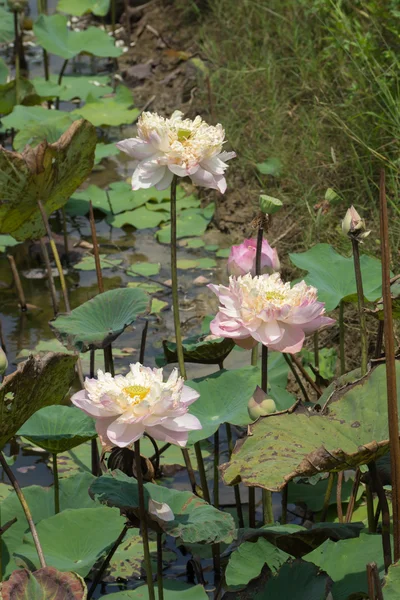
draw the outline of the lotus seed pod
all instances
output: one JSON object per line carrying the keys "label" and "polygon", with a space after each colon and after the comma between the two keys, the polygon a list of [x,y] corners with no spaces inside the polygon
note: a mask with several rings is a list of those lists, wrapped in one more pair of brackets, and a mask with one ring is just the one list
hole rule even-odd
{"label": "lotus seed pod", "polygon": [[28,5],[28,0],[7,0],[7,2],[9,9],[13,12],[23,12]]}
{"label": "lotus seed pod", "polygon": [[276,412],[276,405],[273,399],[269,398],[265,392],[258,386],[257,387],[253,395],[250,399],[248,403],[248,414],[252,420],[256,420],[260,417],[266,416],[275,412]]}
{"label": "lotus seed pod", "polygon": [[7,357],[5,353],[1,347],[0,348],[0,375],[3,375],[5,372],[8,366],[8,362]]}
{"label": "lotus seed pod", "polygon": [[280,200],[270,196],[261,194],[259,198],[259,205],[261,212],[268,215],[272,215],[279,211],[282,208],[283,204]]}

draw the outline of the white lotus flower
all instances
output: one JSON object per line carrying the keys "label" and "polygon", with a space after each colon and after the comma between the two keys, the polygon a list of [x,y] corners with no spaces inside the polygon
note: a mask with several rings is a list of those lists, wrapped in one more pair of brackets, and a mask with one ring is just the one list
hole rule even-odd
{"label": "white lotus flower", "polygon": [[233,152],[222,151],[225,135],[222,125],[210,126],[198,115],[194,120],[188,119],[183,119],[183,112],[175,111],[169,119],[162,117],[155,113],[144,112],[139,119],[137,129],[139,137],[126,139],[116,144],[118,148],[136,160],[135,168],[132,178],[132,189],[149,188],[153,186],[160,190],[166,189],[171,183],[174,174],[182,177],[189,176],[195,185],[219,190],[224,193],[227,186],[224,174],[228,166],[226,162],[237,155]]}
{"label": "white lotus flower", "polygon": [[109,373],[97,372],[97,379],[85,379],[85,389],[73,395],[72,402],[96,420],[96,428],[103,444],[107,446],[126,447],[141,438],[146,432],[157,440],[163,441],[182,446],[186,445],[189,431],[202,429],[200,421],[195,416],[188,413],[188,406],[200,397],[198,393],[184,383],[183,378],[178,376],[178,370],[174,369],[166,382],[163,381],[163,369],[153,369],[145,367],[139,363],[130,364],[130,371],[126,376],[118,375],[114,377]]}
{"label": "white lotus flower", "polygon": [[152,515],[158,519],[162,521],[167,522],[174,520],[174,514],[170,506],[166,503],[161,503],[154,500],[150,498],[148,506],[148,512]]}

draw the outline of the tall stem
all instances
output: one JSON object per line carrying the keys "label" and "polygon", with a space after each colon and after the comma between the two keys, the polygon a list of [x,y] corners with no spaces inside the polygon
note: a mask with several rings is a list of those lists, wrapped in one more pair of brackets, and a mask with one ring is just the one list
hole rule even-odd
{"label": "tall stem", "polygon": [[346,370],[345,361],[345,338],[344,315],[344,303],[342,299],[339,304],[339,335],[340,357],[340,367],[341,375],[345,374]]}
{"label": "tall stem", "polygon": [[57,461],[57,454],[53,452],[52,456],[53,466],[54,489],[54,502],[55,514],[58,514],[60,511],[60,506],[59,483],[58,466]]}
{"label": "tall stem", "polygon": [[53,311],[55,318],[57,315],[59,310],[59,306],[54,281],[51,264],[50,261],[46,245],[44,239],[40,237],[40,245],[43,258],[46,268],[49,287],[53,307]]}
{"label": "tall stem", "polygon": [[314,361],[315,367],[318,371],[319,369],[319,333],[320,332],[316,331],[313,336],[314,354]]}
{"label": "tall stem", "polygon": [[148,319],[146,319],[142,332],[140,350],[139,361],[142,365],[144,363],[145,351],[146,346],[147,334],[149,323]]}
{"label": "tall stem", "polygon": [[298,384],[306,402],[310,402],[310,399],[304,386],[293,364],[293,362],[291,358],[292,357],[285,353],[283,353],[283,356],[294,376],[297,383]]}
{"label": "tall stem", "polygon": [[[97,443],[97,438],[91,439],[91,468],[93,476],[98,476],[101,474],[100,461],[99,451]],[[90,361],[89,376],[92,380],[95,375],[95,349],[91,348],[90,351]]]}
{"label": "tall stem", "polygon": [[14,10],[14,28],[15,44],[14,48],[15,52],[15,82],[16,104],[20,104],[21,97],[20,96],[20,38],[18,18],[18,12]]}
{"label": "tall stem", "polygon": [[281,516],[281,523],[282,525],[287,523],[287,516],[288,496],[288,484],[286,484],[282,491],[281,498],[282,513]]}
{"label": "tall stem", "polygon": [[394,562],[398,561],[400,556],[400,456],[397,392],[394,334],[391,291],[390,286],[390,254],[387,204],[385,186],[385,174],[382,169],[380,180],[380,217],[382,272],[382,283],[384,314],[384,331],[386,366],[387,400],[388,419],[391,461],[392,489],[393,524]]}
{"label": "tall stem", "polygon": [[[244,520],[242,507],[241,502],[239,483],[234,486],[234,492],[238,521],[239,528],[244,528]],[[231,427],[229,423],[225,423],[226,433],[228,445],[229,455],[229,461],[233,451],[233,447],[232,432]]]}
{"label": "tall stem", "polygon": [[367,507],[368,527],[369,533],[376,533],[375,522],[375,518],[373,498],[371,482],[366,485],[366,497]]}
{"label": "tall stem", "polygon": [[343,515],[342,498],[342,488],[344,475],[343,471],[342,471],[338,473],[336,495],[337,511],[339,523],[343,523],[344,521]]}
{"label": "tall stem", "polygon": [[391,544],[390,535],[390,515],[387,498],[386,497],[385,491],[382,485],[375,461],[373,461],[367,465],[370,473],[371,479],[378,497],[381,509],[382,517],[382,541],[384,560],[385,570],[387,571],[392,562]]}
{"label": "tall stem", "polygon": [[[214,502],[214,506],[218,511],[219,507],[219,443],[219,430],[218,428],[214,435],[214,490],[213,498]],[[216,580],[219,580],[220,576],[221,561],[220,556],[220,544],[213,544],[213,550],[212,548],[213,556],[214,568],[215,576]]]}
{"label": "tall stem", "polygon": [[125,525],[117,539],[114,543],[103,562],[100,568],[97,572],[90,588],[87,595],[87,600],[90,600],[97,587],[101,580],[103,575],[107,568],[112,558],[119,546],[122,542],[128,530],[128,526]]}
{"label": "tall stem", "polygon": [[368,353],[368,342],[366,322],[364,307],[364,295],[360,260],[359,243],[353,236],[351,239],[352,243],[355,274],[357,292],[358,308],[360,325],[361,347],[361,374],[365,375],[367,371]]}
{"label": "tall stem", "polygon": [[26,301],[24,292],[21,281],[15,261],[14,257],[11,255],[7,255],[8,261],[9,261],[17,293],[19,299],[20,309],[25,312],[27,309]]}
{"label": "tall stem", "polygon": [[40,543],[35,524],[34,522],[28,505],[20,487],[12,471],[9,467],[2,452],[0,450],[0,463],[4,471],[7,475],[14,489],[22,507],[30,529],[36,550],[39,558],[40,564],[42,568],[46,567],[45,558]]}
{"label": "tall stem", "polygon": [[138,485],[139,505],[140,522],[143,544],[144,560],[149,596],[149,600],[155,600],[155,596],[149,547],[149,542],[145,501],[143,480],[140,451],[140,441],[138,440],[134,442],[134,448],[136,467],[136,473]]}
{"label": "tall stem", "polygon": [[204,499],[209,503],[211,503],[209,490],[205,470],[204,463],[201,450],[200,443],[196,442],[194,445],[196,456],[200,478],[201,485]]}
{"label": "tall stem", "polygon": [[[70,59],[66,59],[63,64],[58,77],[58,85],[60,86],[62,82],[63,76],[67,67],[69,60]],[[56,109],[59,109],[60,99],[60,97],[57,97],[56,100]]]}
{"label": "tall stem", "polygon": [[178,284],[177,265],[177,224],[176,201],[177,175],[174,175],[171,185],[170,207],[171,215],[171,269],[172,291],[174,325],[178,360],[180,375],[186,379],[186,373],[182,343],[179,309]]}
{"label": "tall stem", "polygon": [[162,532],[157,532],[157,578],[158,596],[158,600],[164,600],[163,579],[163,556],[162,551],[163,553],[162,542]]}
{"label": "tall stem", "polygon": [[333,486],[335,478],[335,473],[330,473],[329,476],[327,484],[327,488],[325,493],[323,507],[321,513],[320,521],[323,522],[326,520],[327,513],[329,508],[331,495],[332,494]]}

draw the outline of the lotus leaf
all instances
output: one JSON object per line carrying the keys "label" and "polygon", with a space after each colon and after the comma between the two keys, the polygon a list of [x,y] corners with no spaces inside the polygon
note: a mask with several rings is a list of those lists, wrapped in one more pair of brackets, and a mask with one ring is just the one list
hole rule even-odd
{"label": "lotus leaf", "polygon": [[[53,75],[47,80],[41,77],[34,77],[31,81],[38,95],[46,97],[59,97],[61,101],[70,101],[77,98],[85,102],[88,96],[99,97],[112,93],[113,89],[109,84],[110,77],[106,75],[82,76],[63,75],[62,83],[58,85],[58,77]],[[115,149],[115,144],[111,144]]]}
{"label": "lotus leaf", "polygon": [[[200,214],[186,214],[190,211],[182,211],[177,218],[177,239],[193,236],[202,236],[206,231],[209,221]],[[170,226],[169,224],[162,227],[156,234],[157,239],[161,243],[169,244],[171,240],[171,233]]]}
{"label": "lotus leaf", "polygon": [[[184,492],[156,485],[148,482],[145,486],[145,501],[147,506],[149,499],[168,504],[174,514],[174,519],[169,521],[156,520],[165,533],[188,543],[213,543],[232,540],[235,529],[234,521],[230,514],[218,510],[190,492]],[[108,506],[119,508],[123,515],[138,515],[138,488],[136,480],[119,471],[115,471],[108,475],[103,475],[93,482],[89,491],[93,498]]]}
{"label": "lotus leaf", "polygon": [[127,272],[128,275],[139,276],[152,276],[156,275],[160,272],[161,264],[159,263],[137,262],[132,264],[129,268]]}
{"label": "lotus leaf", "polygon": [[74,16],[81,16],[87,13],[92,13],[97,16],[104,16],[108,13],[110,6],[110,0],[59,0],[57,7],[57,10]]}
{"label": "lotus leaf", "polygon": [[130,325],[141,315],[146,314],[150,308],[150,298],[145,292],[138,288],[120,288],[101,293],[74,309],[71,313],[60,315],[49,324],[59,340],[70,349],[75,349],[79,351],[86,351],[92,348],[103,348],[111,343]]}
{"label": "lotus leaf", "polygon": [[96,140],[95,128],[83,119],[72,124],[56,143],[50,144],[43,142],[34,149],[28,147],[20,154],[0,148],[0,232],[12,234],[17,240],[36,239],[44,235],[45,231],[37,203],[40,199],[48,215],[63,206],[71,195],[92,170]]}
{"label": "lotus leaf", "polygon": [[135,108],[131,108],[133,104],[132,94],[127,87],[119,86],[114,97],[101,99],[90,95],[87,97],[85,105],[73,111],[72,115],[77,115],[88,120],[94,125],[98,127],[105,126],[120,126],[126,124],[132,124],[140,114],[139,110]]}
{"label": "lotus leaf", "polygon": [[66,205],[66,210],[68,214],[75,216],[83,216],[89,214],[89,202],[92,201],[93,208],[106,214],[111,214],[111,209],[109,199],[106,191],[95,185],[90,185],[84,190],[75,192]]}
{"label": "lotus leaf", "polygon": [[383,591],[385,600],[397,600],[399,595],[400,583],[400,563],[398,562],[389,567],[387,575],[386,575],[383,587]]}
{"label": "lotus leaf", "polygon": [[31,600],[42,600],[49,597],[53,600],[85,600],[87,589],[84,581],[80,576],[73,572],[68,572],[62,573],[51,567],[45,567],[32,573],[26,569],[23,569],[13,572],[9,580],[0,585],[0,597],[4,600],[24,600],[28,598]]}
{"label": "lotus leaf", "polygon": [[[220,338],[207,340],[207,335],[187,337],[183,342],[183,346],[184,358],[186,362],[205,364],[222,364],[235,345],[233,340],[226,338]],[[164,340],[163,347],[166,364],[177,362],[177,358],[176,343]]]}
{"label": "lotus leaf", "polygon": [[[17,105],[16,82],[13,80],[6,83],[0,84],[0,113],[6,115],[12,112],[13,108]],[[24,78],[20,78],[19,83],[19,104],[31,106],[36,105],[41,103],[41,99],[35,92],[34,87],[30,81]]]}
{"label": "lotus leaf", "polygon": [[[332,385],[325,393],[327,400],[321,412],[312,411],[300,406],[291,414],[273,415],[261,419],[251,427],[252,435],[247,438],[241,446],[235,449],[230,462],[222,466],[224,482],[231,484],[242,481],[247,485],[256,485],[274,491],[279,491],[296,476],[310,476],[320,472],[339,471],[365,464],[387,453],[389,446],[388,423],[386,405],[386,378],[385,365],[381,364],[373,369],[365,376],[352,383],[343,383],[350,378],[348,373],[344,380],[339,379],[335,389]],[[396,370],[399,386],[400,380],[400,364],[396,362]]]}
{"label": "lotus leaf", "polygon": [[143,206],[135,210],[127,211],[119,214],[113,217],[110,216],[107,220],[113,227],[123,227],[127,225],[131,225],[137,229],[144,229],[157,227],[161,223],[167,219],[167,213],[161,212],[149,211]]}
{"label": "lotus leaf", "polygon": [[[163,581],[164,595],[164,600],[207,600],[208,597],[202,585],[191,586],[176,580],[164,579]],[[102,596],[102,599],[113,600],[149,600],[148,585],[144,585],[134,590],[119,592],[105,596]],[[159,598],[157,590],[155,588],[156,599]]]}
{"label": "lotus leaf", "polygon": [[59,353],[49,353],[42,357],[32,357],[18,366],[16,371],[4,378],[3,382],[0,388],[0,449],[38,409],[54,404],[60,404],[69,390],[75,376],[75,369],[76,357]]}
{"label": "lotus leaf", "polygon": [[243,587],[248,584],[251,579],[259,576],[265,564],[267,564],[272,573],[276,573],[279,569],[291,556],[263,538],[259,538],[256,542],[243,542],[231,555],[225,573],[226,582],[229,587]]}
{"label": "lotus leaf", "polygon": [[[96,269],[95,259],[94,256],[84,256],[81,261],[73,266],[74,269],[84,271],[92,271]],[[110,258],[105,255],[99,254],[100,262],[100,266],[102,270],[109,269],[117,266],[122,263],[122,259],[114,259]]]}
{"label": "lotus leaf", "polygon": [[[95,165],[99,164],[103,159],[118,155],[120,151],[113,142],[108,144],[104,143],[99,143],[96,145],[95,158]],[[115,182],[118,183],[124,183],[122,182]]]}
{"label": "lotus leaf", "polygon": [[0,6],[0,43],[8,43],[14,40],[14,25],[13,14],[9,11],[4,8],[5,7]]}

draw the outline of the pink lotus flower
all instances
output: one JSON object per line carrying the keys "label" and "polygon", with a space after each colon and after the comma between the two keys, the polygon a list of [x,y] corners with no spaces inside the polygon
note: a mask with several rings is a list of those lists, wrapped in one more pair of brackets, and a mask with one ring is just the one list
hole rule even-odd
{"label": "pink lotus flower", "polygon": [[[249,273],[254,276],[256,269],[256,253],[257,241],[254,239],[247,239],[242,244],[232,246],[227,265],[229,275],[240,276]],[[261,269],[267,269],[267,272],[279,271],[280,267],[280,263],[276,249],[272,249],[267,240],[263,240],[262,244],[261,261]]]}
{"label": "pink lotus flower", "polygon": [[200,421],[193,415],[188,413],[188,408],[200,395],[185,384],[183,378],[179,377],[177,369],[173,370],[167,381],[163,382],[163,369],[150,369],[137,363],[130,365],[130,371],[126,376],[118,375],[114,377],[99,370],[96,379],[85,379],[85,389],[73,395],[72,402],[96,420],[96,428],[103,445],[110,446],[126,447],[142,437],[146,432],[157,440],[163,441],[182,446],[186,445],[189,431],[202,429]]}
{"label": "pink lotus flower", "polygon": [[303,281],[291,287],[289,283],[283,283],[278,273],[253,277],[249,274],[242,276],[229,278],[229,287],[211,284],[207,286],[218,296],[220,303],[219,312],[211,323],[210,328],[213,334],[234,339],[237,345],[246,348],[252,348],[259,342],[273,350],[289,353],[300,352],[306,335],[334,324],[334,320],[325,316],[324,303],[318,302],[316,289]]}
{"label": "pink lotus flower", "polygon": [[139,137],[126,139],[116,144],[118,148],[135,159],[135,168],[132,178],[132,189],[149,188],[153,186],[160,190],[166,189],[171,183],[174,174],[182,177],[189,176],[195,185],[218,190],[224,194],[227,186],[224,173],[228,166],[225,161],[235,157],[235,153],[222,151],[225,135],[222,125],[210,126],[198,115],[194,120],[182,119],[183,115],[180,111],[175,111],[169,119],[164,118],[155,113],[144,112],[139,119],[137,129]]}

